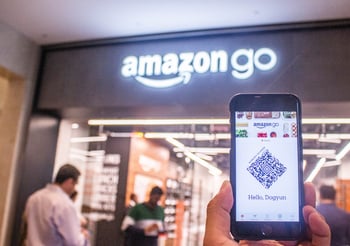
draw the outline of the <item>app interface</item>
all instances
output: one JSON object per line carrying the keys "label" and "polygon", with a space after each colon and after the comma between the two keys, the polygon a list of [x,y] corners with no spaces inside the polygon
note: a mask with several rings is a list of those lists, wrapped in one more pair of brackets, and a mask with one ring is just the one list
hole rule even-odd
{"label": "app interface", "polygon": [[237,187],[240,187],[236,191],[236,221],[291,221],[295,222],[299,221],[299,216],[298,207],[299,201],[298,192],[298,160],[297,137],[298,132],[297,125],[296,112],[284,111],[278,111],[260,112],[235,112],[236,128],[236,175]]}

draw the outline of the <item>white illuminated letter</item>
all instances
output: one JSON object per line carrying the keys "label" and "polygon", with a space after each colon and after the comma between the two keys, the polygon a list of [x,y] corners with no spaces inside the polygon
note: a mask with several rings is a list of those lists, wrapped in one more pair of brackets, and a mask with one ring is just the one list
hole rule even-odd
{"label": "white illuminated letter", "polygon": [[161,69],[162,59],[160,55],[155,55],[151,56],[149,55],[147,56],[140,56],[139,59],[139,68],[138,73],[140,76],[144,76],[145,74],[148,76],[156,75],[160,75],[161,71]]}
{"label": "white illuminated letter", "polygon": [[164,75],[177,74],[178,72],[178,68],[179,60],[178,56],[174,53],[170,53],[165,55],[164,54],[163,60],[164,62],[162,66],[162,72]]}
{"label": "white illuminated letter", "polygon": [[123,65],[121,70],[121,74],[125,77],[136,76],[137,74],[137,69],[138,61],[137,57],[133,56],[127,56],[123,61]]}
{"label": "white illuminated letter", "polygon": [[[237,78],[240,79],[246,79],[250,77],[253,74],[254,70],[254,53],[253,49],[240,49],[236,51],[232,55],[231,59],[231,63],[233,68],[232,75]],[[240,64],[238,61],[241,56],[245,56],[247,60],[245,64]]]}
{"label": "white illuminated letter", "polygon": [[228,56],[226,52],[227,51],[220,50],[218,51],[212,51],[211,54],[211,66],[210,71],[212,72],[216,72],[220,71],[221,72],[225,72],[227,71],[228,63]]}
{"label": "white illuminated letter", "polygon": [[180,73],[181,72],[193,72],[193,66],[191,64],[193,60],[194,54],[195,53],[191,53],[187,52],[189,53],[181,53],[179,56],[181,60],[181,62],[178,69]]}
{"label": "white illuminated letter", "polygon": [[201,51],[196,54],[193,61],[193,66],[194,68],[197,73],[204,73],[208,71],[210,67],[210,57],[208,53],[207,52]]}
{"label": "white illuminated letter", "polygon": [[[254,59],[254,63],[257,68],[264,71],[272,69],[276,64],[277,62],[277,57],[273,50],[272,50],[268,48],[261,48],[255,52]],[[260,59],[261,57],[262,56],[269,56],[269,61],[266,63],[261,63]]]}

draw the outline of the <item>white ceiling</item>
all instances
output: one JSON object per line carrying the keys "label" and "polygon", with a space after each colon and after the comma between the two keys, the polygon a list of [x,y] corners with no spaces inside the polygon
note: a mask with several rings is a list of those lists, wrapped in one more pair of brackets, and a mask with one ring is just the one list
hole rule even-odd
{"label": "white ceiling", "polygon": [[350,0],[291,0],[287,1],[275,0],[182,0],[175,1],[159,0],[138,1],[134,0],[121,1],[117,0],[106,0],[102,1],[80,0],[69,1],[63,0],[58,1],[46,0],[1,0],[0,7],[0,21],[4,22],[39,44],[53,44],[77,41],[83,41],[95,39],[112,38],[148,34],[230,27],[265,25],[271,24],[325,20],[350,19]]}

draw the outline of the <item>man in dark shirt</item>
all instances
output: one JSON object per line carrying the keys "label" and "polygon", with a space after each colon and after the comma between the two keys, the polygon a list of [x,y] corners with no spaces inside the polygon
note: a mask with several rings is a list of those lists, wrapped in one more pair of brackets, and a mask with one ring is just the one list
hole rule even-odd
{"label": "man in dark shirt", "polygon": [[336,192],[333,186],[326,185],[322,185],[319,190],[320,192],[320,199],[319,204],[316,208],[325,218],[331,230],[331,246],[343,246],[350,245],[350,214],[343,210],[337,207],[335,203]]}

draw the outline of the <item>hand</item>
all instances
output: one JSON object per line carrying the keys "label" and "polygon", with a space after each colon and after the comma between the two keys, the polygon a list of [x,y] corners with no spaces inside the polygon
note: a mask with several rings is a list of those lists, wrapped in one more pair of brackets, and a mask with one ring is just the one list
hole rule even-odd
{"label": "hand", "polygon": [[158,231],[159,228],[157,224],[155,223],[153,224],[152,224],[148,226],[144,229],[145,234],[147,234],[151,233],[155,231]]}
{"label": "hand", "polygon": [[[204,239],[204,246],[214,246],[218,245],[222,246],[253,245],[296,245],[296,242],[279,242],[271,240],[251,241],[243,241],[241,240],[239,244],[234,241],[230,232],[230,211],[234,201],[232,193],[232,188],[229,181],[225,181],[222,185],[218,194],[208,203],[207,214],[206,229]],[[315,209],[315,189],[311,183],[307,183],[304,185],[305,195],[305,204],[303,211],[304,218],[308,231],[308,239],[300,243],[299,245],[325,246],[330,245],[330,231],[329,227],[323,218]]]}
{"label": "hand", "polygon": [[84,228],[81,228],[81,232],[83,235],[85,239],[90,239],[90,234],[88,230]]}

